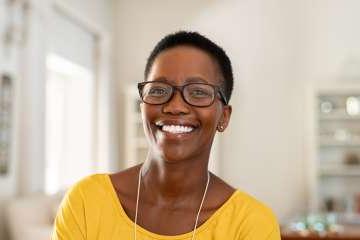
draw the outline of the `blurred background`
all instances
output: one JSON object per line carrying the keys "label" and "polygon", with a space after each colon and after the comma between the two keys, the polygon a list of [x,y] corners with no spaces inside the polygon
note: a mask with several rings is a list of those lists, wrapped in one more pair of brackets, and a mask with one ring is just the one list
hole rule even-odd
{"label": "blurred background", "polygon": [[230,126],[225,133],[217,137],[213,150],[210,168],[232,185],[253,195],[272,208],[283,227],[283,238],[293,239],[292,234],[304,237],[351,235],[355,239],[360,239],[360,219],[360,0],[191,0],[175,1],[155,0],[151,1],[97,0],[0,0],[0,239],[48,239],[55,213],[64,191],[72,184],[86,175],[97,172],[115,172],[142,161],[146,153],[146,145],[139,116],[138,99],[135,84],[142,81],[146,59],[153,47],[164,35],[179,30],[199,31],[223,47],[232,61],[235,80],[235,87],[231,103],[233,110]]}

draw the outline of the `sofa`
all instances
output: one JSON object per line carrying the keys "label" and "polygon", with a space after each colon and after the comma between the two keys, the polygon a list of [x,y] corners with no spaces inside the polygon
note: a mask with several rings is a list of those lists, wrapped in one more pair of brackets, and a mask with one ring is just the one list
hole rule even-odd
{"label": "sofa", "polygon": [[10,237],[10,240],[49,240],[51,235],[53,224],[59,204],[60,205],[63,193],[52,195],[39,194],[15,199],[8,202],[5,214],[6,219],[6,223]]}

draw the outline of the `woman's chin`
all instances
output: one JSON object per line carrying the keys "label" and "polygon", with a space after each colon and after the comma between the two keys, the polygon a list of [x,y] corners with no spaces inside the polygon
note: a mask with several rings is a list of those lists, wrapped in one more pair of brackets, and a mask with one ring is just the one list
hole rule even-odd
{"label": "woman's chin", "polygon": [[161,157],[160,158],[169,163],[175,163],[183,161],[187,159],[190,159],[192,155],[191,153],[192,152],[186,151],[190,149],[187,149],[176,147],[168,147],[164,148],[160,148],[158,153],[159,153]]}

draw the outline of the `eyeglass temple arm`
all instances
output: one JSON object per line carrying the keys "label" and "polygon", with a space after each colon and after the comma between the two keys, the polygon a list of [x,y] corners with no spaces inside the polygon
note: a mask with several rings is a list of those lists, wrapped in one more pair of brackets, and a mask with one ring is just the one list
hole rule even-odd
{"label": "eyeglass temple arm", "polygon": [[220,96],[223,101],[225,105],[228,105],[228,102],[224,94],[220,88],[218,91],[220,94]]}

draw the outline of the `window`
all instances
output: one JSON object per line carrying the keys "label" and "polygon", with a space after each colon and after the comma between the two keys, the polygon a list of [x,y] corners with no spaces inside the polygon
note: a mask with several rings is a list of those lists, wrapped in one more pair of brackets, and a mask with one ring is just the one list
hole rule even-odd
{"label": "window", "polygon": [[76,64],[55,54],[49,54],[47,58],[46,108],[46,167],[46,184],[45,188],[47,193],[54,193],[67,187],[72,184],[80,178],[91,173],[94,169],[94,121],[95,111],[94,76],[91,70]]}
{"label": "window", "polygon": [[46,63],[47,72],[46,87],[46,111],[45,115],[46,119],[45,134],[45,160],[46,164],[45,177],[45,189],[47,193],[53,193],[66,188],[84,176],[94,172],[95,168],[95,159],[97,148],[95,140],[96,126],[96,105],[97,101],[96,86],[96,53],[97,39],[95,35],[71,16],[62,11],[54,7],[49,37],[48,52]]}

